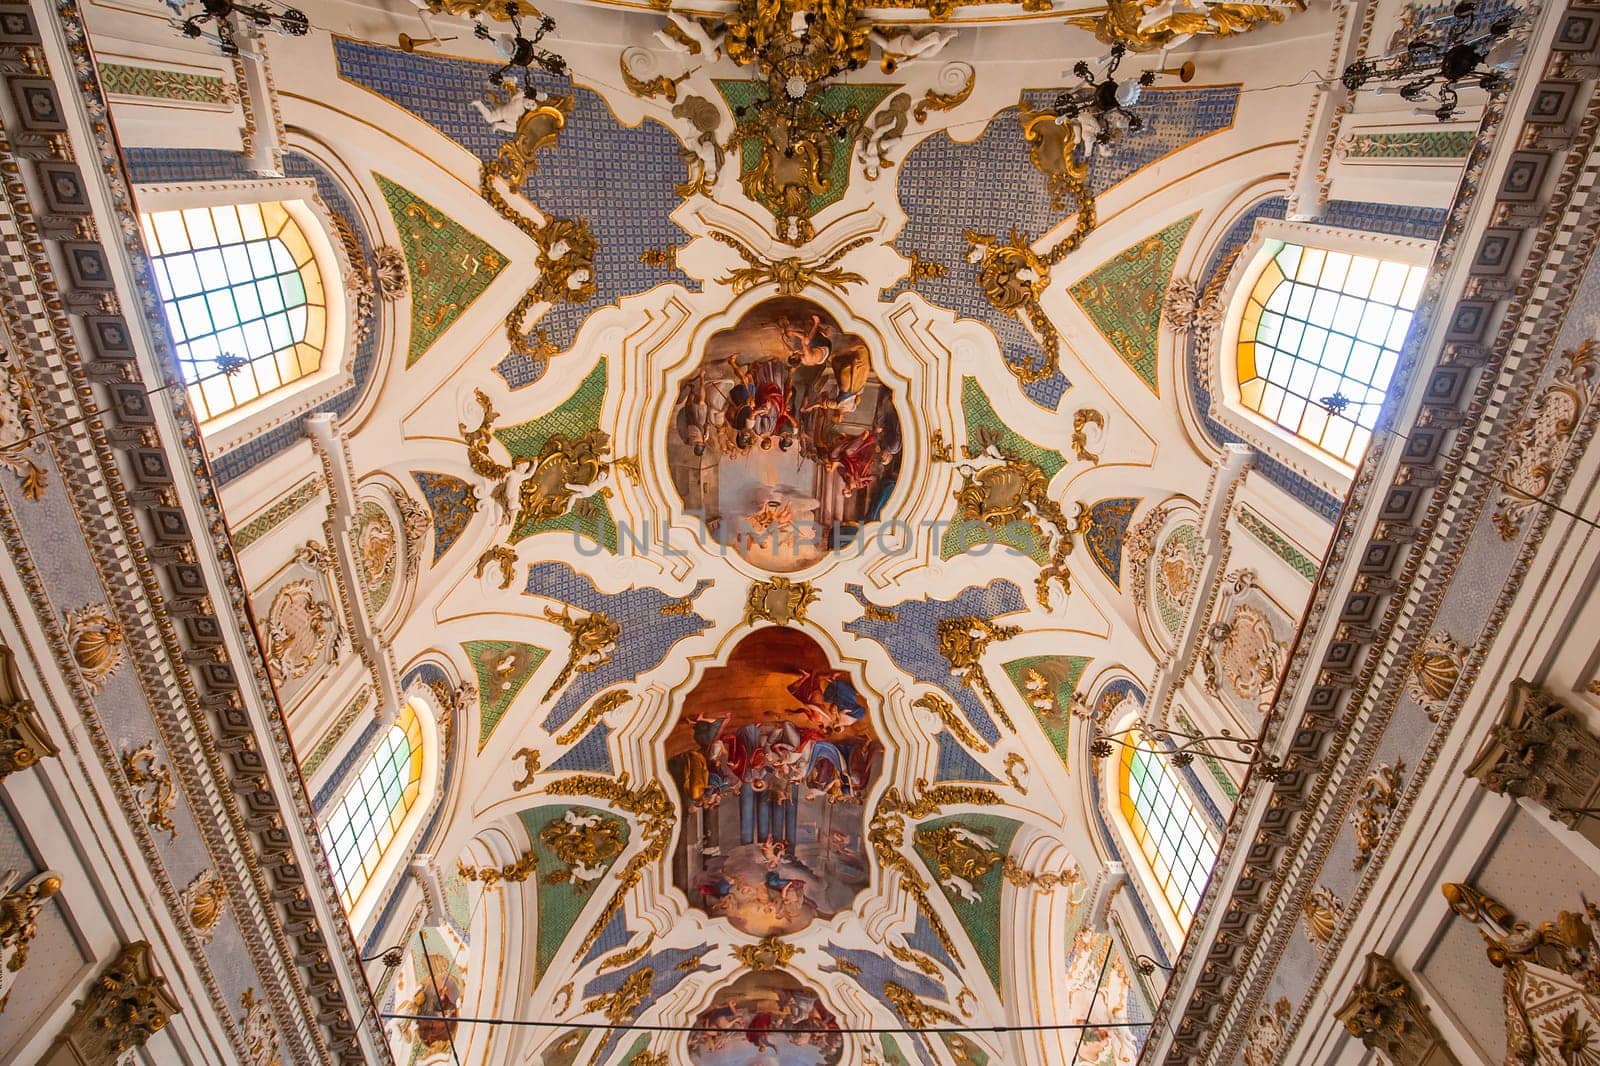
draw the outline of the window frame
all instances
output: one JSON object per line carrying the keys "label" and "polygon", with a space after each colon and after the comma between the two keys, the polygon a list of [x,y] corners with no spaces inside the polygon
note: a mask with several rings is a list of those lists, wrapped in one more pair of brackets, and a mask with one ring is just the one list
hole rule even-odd
{"label": "window frame", "polygon": [[319,369],[200,424],[207,454],[217,456],[325,402],[353,384],[354,353],[349,350],[352,336],[347,286],[352,267],[335,236],[334,222],[312,179],[264,179],[245,181],[138,185],[135,190],[138,214],[144,214],[236,204],[281,202],[305,237],[321,277],[325,315],[323,352]]}
{"label": "window frame", "polygon": [[[438,794],[440,769],[439,735],[431,703],[412,695],[404,703],[415,715],[421,740],[421,767],[417,794],[395,829],[388,844],[384,846],[370,875],[354,897],[347,915],[351,928],[359,933],[378,910],[379,903],[386,899],[395,875],[415,852],[424,822],[431,812]],[[329,823],[359,785],[362,776],[384,748],[386,741],[405,713],[404,709],[394,722],[386,723],[373,744],[365,751],[358,765],[351,770],[349,782],[326,807],[327,816],[318,815],[318,838],[327,856],[330,874],[335,864],[329,841]]]}
{"label": "window frame", "polygon": [[[1098,769],[1104,813],[1113,829],[1130,881],[1129,887],[1136,893],[1146,913],[1157,923],[1168,954],[1181,949],[1195,916],[1186,924],[1180,920],[1133,825],[1127,815],[1124,766],[1127,749],[1119,747],[1113,755],[1099,762]],[[1193,794],[1191,786],[1177,768],[1166,762],[1165,773],[1174,782],[1196,823],[1211,839],[1215,851],[1220,857],[1222,834]],[[1120,720],[1114,728],[1118,731],[1139,726],[1143,719],[1137,711]],[[1218,858],[1214,857],[1208,878],[1214,874]],[[1131,735],[1127,742],[1137,743]]]}
{"label": "window frame", "polygon": [[1429,266],[1435,242],[1292,221],[1261,219],[1237,254],[1218,299],[1224,310],[1221,328],[1213,334],[1212,349],[1199,355],[1207,361],[1211,395],[1221,401],[1212,403],[1211,417],[1252,446],[1270,455],[1330,493],[1342,496],[1348,489],[1356,468],[1243,404],[1237,354],[1243,316],[1256,283],[1268,265],[1268,242],[1275,241],[1401,263],[1408,266]]}

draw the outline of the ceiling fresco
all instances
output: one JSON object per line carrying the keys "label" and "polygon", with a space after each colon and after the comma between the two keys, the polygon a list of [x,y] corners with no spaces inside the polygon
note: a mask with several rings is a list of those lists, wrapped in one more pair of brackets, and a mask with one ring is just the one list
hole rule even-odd
{"label": "ceiling fresco", "polygon": [[[1051,108],[1107,50],[1089,30],[1006,7],[996,22],[932,30],[840,0],[754,2],[691,15],[556,2],[547,7],[570,79],[531,69],[490,85],[501,13],[460,0],[423,0],[415,13],[356,3],[302,40],[271,43],[280,86],[290,63],[307,73],[282,99],[290,141],[337,143],[379,245],[403,256],[410,289],[385,307],[379,380],[338,428],[356,482],[382,476],[417,519],[363,511],[363,557],[393,660],[449,675],[452,783],[418,860],[450,875],[450,938],[428,941],[462,1025],[393,1029],[401,1061],[442,1062],[451,1038],[487,1062],[765,1064],[1132,1063],[1152,1006],[1094,895],[1116,846],[1108,843],[1086,720],[1125,715],[1164,655],[1204,563],[1194,513],[1178,533],[1139,524],[1178,493],[1202,499],[1221,451],[1189,409],[1194,386],[1163,312],[1168,283],[1218,269],[1212,253],[1266,171],[1288,170],[1315,87],[1252,100],[1252,84],[1292,83],[1304,68],[1274,42],[1328,38],[1328,12],[1263,15],[1262,39],[1204,28],[1175,55],[1130,54],[1124,72],[1162,78],[1132,106],[1142,125],[1098,147]],[[381,699],[331,693],[312,744],[319,789],[331,793],[338,736],[358,734]],[[380,995],[380,1007],[438,1006],[410,974]],[[404,933],[412,911],[399,907],[360,930],[371,941]],[[1256,537],[1303,545],[1262,507]],[[522,1032],[467,1022],[471,1017],[540,1021]],[[271,497],[270,474],[247,474],[238,491]],[[1155,569],[1129,554],[1145,535]],[[1182,58],[1200,73],[1179,86]]]}

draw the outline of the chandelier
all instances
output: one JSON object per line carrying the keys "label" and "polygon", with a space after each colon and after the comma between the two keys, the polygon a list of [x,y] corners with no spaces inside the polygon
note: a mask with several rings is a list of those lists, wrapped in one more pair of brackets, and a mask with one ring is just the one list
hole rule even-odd
{"label": "chandelier", "polygon": [[[528,4],[510,0],[500,17],[511,25],[511,32],[491,29],[479,19],[474,19],[474,33],[477,38],[490,42],[504,64],[488,78],[490,86],[497,87],[508,80],[513,71],[521,70],[522,89],[526,97],[533,98],[538,91],[532,82],[532,70],[537,68],[556,76],[565,76],[569,71],[564,57],[541,46],[542,40],[557,28],[554,19]],[[522,16],[525,9],[532,21],[532,36],[525,35]]]}
{"label": "chandelier", "polygon": [[1516,11],[1497,18],[1484,29],[1477,26],[1478,9],[1473,0],[1461,0],[1450,13],[1423,22],[1409,41],[1375,58],[1359,58],[1346,67],[1340,80],[1352,92],[1377,83],[1379,93],[1392,92],[1411,102],[1434,101],[1432,115],[1442,122],[1459,115],[1458,90],[1475,85],[1492,95],[1503,91],[1511,82],[1506,72],[1514,66],[1518,49],[1511,35],[1517,23]]}
{"label": "chandelier", "polygon": [[1144,128],[1144,120],[1130,109],[1137,104],[1143,89],[1154,84],[1161,74],[1176,74],[1181,82],[1188,83],[1195,75],[1195,65],[1191,60],[1176,68],[1144,71],[1134,79],[1119,81],[1114,76],[1128,50],[1121,42],[1113,45],[1103,62],[1103,75],[1097,80],[1089,62],[1078,61],[1073,69],[1083,84],[1058,94],[1050,110],[1058,121],[1074,125],[1085,155],[1106,154],[1112,142],[1124,135]]}
{"label": "chandelier", "polygon": [[[205,23],[214,23],[220,50],[226,56],[236,56],[241,52],[234,37],[240,28],[235,21],[235,15],[249,28],[244,32],[246,37],[256,36],[256,31],[270,29],[289,36],[305,36],[309,29],[309,20],[303,12],[293,7],[252,3],[238,3],[233,0],[201,0],[201,11],[183,18],[177,29],[184,37],[197,39],[203,36]],[[188,6],[187,2],[172,3],[168,3],[180,17]]]}

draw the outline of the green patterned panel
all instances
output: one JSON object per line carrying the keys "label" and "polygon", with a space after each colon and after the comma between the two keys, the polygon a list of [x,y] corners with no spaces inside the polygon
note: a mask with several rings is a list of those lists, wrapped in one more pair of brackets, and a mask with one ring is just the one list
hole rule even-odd
{"label": "green patterned panel", "polygon": [[265,510],[236,529],[231,536],[235,550],[242,550],[260,539],[292,515],[315,499],[321,490],[321,480],[311,476],[268,506]]}
{"label": "green patterned panel", "polygon": [[1430,131],[1424,130],[1363,133],[1356,133],[1350,137],[1345,149],[1347,158],[1356,159],[1464,159],[1468,153],[1476,135],[1475,130],[1456,130]]}
{"label": "green patterned panel", "polygon": [[350,701],[301,764],[302,775],[309,778],[318,770],[365,709],[371,697],[371,690],[363,689]]}
{"label": "green patterned panel", "polygon": [[1070,293],[1098,331],[1155,394],[1160,395],[1157,377],[1157,352],[1162,307],[1177,254],[1197,215],[1192,215],[1169,226],[1108,260],[1070,288]]}
{"label": "green patterned panel", "polygon": [[104,90],[109,94],[205,104],[230,105],[237,101],[233,83],[219,76],[102,62],[99,69]]}
{"label": "green patterned panel", "polygon": [[547,649],[519,642],[502,640],[481,640],[462,643],[462,647],[475,671],[480,695],[480,732],[477,750],[482,751],[497,725],[527,682],[550,653]]}
{"label": "green patterned panel", "polygon": [[[1236,801],[1239,795],[1238,790],[1219,760],[1210,754],[1202,754],[1201,758],[1221,791],[1232,801]],[[1180,728],[1192,735],[1200,735],[1199,729],[1182,709],[1176,709],[1176,718]],[[1208,751],[1203,745],[1195,749],[1203,753]]]}
{"label": "green patterned panel", "polygon": [[959,1034],[949,1032],[940,1034],[953,1061],[964,1066],[988,1066],[989,1058],[985,1051],[971,1040]]}
{"label": "green patterned panel", "polygon": [[651,1038],[648,1033],[637,1038],[622,1061],[622,1066],[632,1066],[648,1053]]}
{"label": "green patterned panel", "polygon": [[[550,412],[519,424],[496,430],[495,435],[513,456],[519,458],[535,458],[553,435],[573,439],[598,428],[607,385],[607,361],[603,356],[570,397]],[[615,553],[618,548],[617,529],[608,505],[602,496],[594,495],[583,501],[587,514],[569,512],[554,520],[524,522],[512,531],[508,539],[513,544],[538,533],[557,531],[581,535]]]}
{"label": "green patterned panel", "polygon": [[1151,564],[1151,581],[1156,606],[1164,627],[1174,635],[1178,633],[1188,601],[1193,593],[1205,552],[1197,526],[1186,523],[1175,527],[1161,542]]}
{"label": "green patterned panel", "polygon": [[903,1055],[894,1039],[887,1035],[881,1035],[881,1042],[883,1062],[884,1066],[911,1066]]}
{"label": "green patterned panel", "polygon": [[1070,770],[1068,750],[1069,727],[1073,694],[1090,658],[1077,656],[1043,655],[1028,657],[1003,664],[1003,669],[1034,714],[1065,767]]}
{"label": "green patterned panel", "polygon": [[375,501],[362,501],[357,517],[355,536],[358,564],[365,569],[371,610],[381,612],[392,594],[398,570],[398,559],[401,548],[398,532],[385,509]]}
{"label": "green patterned panel", "polygon": [[467,229],[413,193],[386,178],[374,174],[397,227],[410,278],[411,326],[406,366],[413,366],[491,283],[507,264],[505,257]]}
{"label": "green patterned panel", "polygon": [[[592,886],[605,881],[604,876],[588,882],[578,882],[567,876],[568,866],[540,839],[540,833],[549,823],[560,820],[570,812],[579,817],[595,817],[617,824],[625,851],[629,833],[628,824],[624,820],[599,810],[568,804],[557,804],[521,811],[519,815],[537,856],[539,884],[534,892],[537,903],[537,943],[535,963],[535,986],[540,980],[571,930],[575,921],[592,894]],[[615,861],[616,856],[597,862],[599,869],[607,870]]]}
{"label": "green patterned panel", "polygon": [[995,440],[998,447],[1038,466],[1048,479],[1053,478],[1067,463],[1060,452],[1042,447],[1021,436],[999,418],[975,377],[963,377],[962,392],[962,403],[967,441],[974,446],[981,438],[988,437]]}
{"label": "green patterned panel", "polygon": [[958,816],[935,819],[919,825],[913,835],[914,849],[938,882],[938,865],[923,839],[926,833],[948,825],[956,826],[990,842],[981,849],[998,854],[1001,861],[995,861],[978,877],[965,877],[960,870],[952,871],[968,883],[973,900],[959,885],[939,885],[998,993],[1004,996],[1000,973],[1000,910],[1003,887],[1003,861],[1020,826],[1016,820],[991,815],[965,814]]}
{"label": "green patterned panel", "polygon": [[[888,94],[900,87],[896,84],[833,84],[814,97],[822,109],[834,116],[854,107],[860,119],[865,119]],[[811,196],[804,212],[804,217],[811,217],[826,207],[842,199],[849,183],[853,141],[848,137],[834,139],[832,166],[823,176],[827,191]],[[752,107],[768,98],[766,84],[750,79],[714,79],[714,83],[731,110]],[[740,145],[741,179],[760,164],[762,153],[761,142],[748,137]],[[776,214],[781,205],[762,203]]]}
{"label": "green patterned panel", "polygon": [[1276,555],[1307,580],[1315,580],[1319,568],[1317,563],[1300,551],[1267,522],[1250,510],[1241,507],[1238,515],[1241,526],[1263,543]]}
{"label": "green patterned panel", "polygon": [[[975,378],[963,377],[962,401],[966,438],[971,447],[978,447],[985,442],[992,442],[997,448],[1038,466],[1047,478],[1051,478],[1067,464],[1060,452],[1041,447],[1018,434],[1001,420]],[[1028,556],[1041,566],[1048,564],[1050,552],[1027,522],[1014,522],[995,530],[981,522],[957,520],[947,528],[940,545],[941,557],[947,560],[975,548],[984,555],[984,545],[993,545],[987,551],[1012,549]]]}

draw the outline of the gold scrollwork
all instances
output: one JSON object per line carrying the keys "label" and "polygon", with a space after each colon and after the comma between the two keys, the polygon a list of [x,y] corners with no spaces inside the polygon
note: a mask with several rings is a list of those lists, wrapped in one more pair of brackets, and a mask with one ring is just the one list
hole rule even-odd
{"label": "gold scrollwork", "polygon": [[591,672],[610,662],[622,633],[622,627],[602,612],[595,611],[576,619],[565,604],[559,612],[547,607],[543,610],[545,618],[561,625],[569,635],[569,657],[543,698],[547,702],[577,673]]}
{"label": "gold scrollwork", "polygon": [[540,767],[541,756],[537,748],[525,747],[515,752],[514,759],[523,762],[524,768],[523,776],[513,784],[513,791],[519,791],[530,786]]}
{"label": "gold scrollwork", "polygon": [[773,261],[765,259],[730,234],[715,230],[711,235],[715,240],[735,250],[749,265],[734,268],[716,280],[720,284],[730,285],[737,296],[757,286],[770,283],[776,285],[779,295],[798,295],[810,284],[824,285],[843,294],[846,285],[865,283],[865,277],[857,273],[836,268],[835,264],[848,253],[872,243],[872,238],[862,237],[846,243],[820,261],[803,261],[795,256]]}
{"label": "gold scrollwork", "polygon": [[517,560],[516,551],[505,545],[495,545],[484,551],[476,561],[475,576],[481,579],[489,566],[497,565],[500,575],[499,588],[503,590],[510,587],[515,577],[515,568]]}
{"label": "gold scrollwork", "polygon": [[883,985],[883,994],[911,1029],[922,1029],[942,1025],[960,1025],[961,1021],[956,1015],[926,1002],[906,988],[893,981],[886,981]]}
{"label": "gold scrollwork", "polygon": [[584,734],[596,723],[602,720],[606,715],[627,703],[632,698],[625,688],[615,688],[605,691],[596,697],[574,723],[556,737],[557,744],[570,744]]}
{"label": "gold scrollwork", "polygon": [[631,973],[614,991],[595,996],[584,1003],[584,1012],[600,1011],[613,1025],[620,1025],[630,1020],[648,1000],[653,987],[654,971],[652,967],[645,967]]}
{"label": "gold scrollwork", "polygon": [[628,775],[625,771],[616,778],[590,774],[579,774],[559,779],[546,786],[544,792],[551,795],[586,796],[605,800],[617,809],[635,817],[645,846],[632,856],[617,875],[618,887],[577,949],[580,956],[592,947],[605,927],[620,910],[628,892],[638,883],[645,869],[661,861],[670,841],[676,818],[674,805],[659,782],[651,781],[635,789],[630,787]]}
{"label": "gold scrollwork", "polygon": [[1074,416],[1071,446],[1075,456],[1079,459],[1095,464],[1099,463],[1100,455],[1089,448],[1087,436],[1087,427],[1091,425],[1103,431],[1106,425],[1105,416],[1099,411],[1087,407],[1077,411]]}
{"label": "gold scrollwork", "polygon": [[[1035,584],[1037,602],[1046,609],[1050,608],[1049,587],[1052,582],[1058,584],[1064,596],[1071,595],[1071,578],[1066,561],[1075,546],[1077,536],[1087,532],[1091,518],[1081,503],[1072,521],[1048,493],[1048,478],[1036,464],[998,446],[990,446],[1002,461],[985,467],[962,467],[963,483],[954,494],[961,520],[982,522],[996,531],[1013,522],[1025,522],[1042,543],[1052,544],[1050,561],[1041,568]],[[977,457],[969,445],[969,456]],[[1045,522],[1052,528],[1047,533]]]}
{"label": "gold scrollwork", "polygon": [[1010,782],[1021,794],[1026,795],[1028,790],[1022,783],[1018,776],[1019,769],[1024,773],[1028,772],[1027,764],[1020,754],[1013,752],[1007,755],[1003,765],[1004,772]]}
{"label": "gold scrollwork", "polygon": [[125,753],[122,762],[124,772],[130,784],[137,789],[148,790],[141,801],[147,821],[152,828],[167,831],[171,840],[176,838],[177,830],[169,815],[176,808],[176,793],[169,766],[158,764],[153,742],[147,742],[137,748]]}
{"label": "gold scrollwork", "polygon": [[1169,6],[1169,13],[1155,19],[1149,17],[1160,5],[1158,0],[1107,0],[1104,13],[1068,18],[1066,24],[1092,31],[1099,42],[1109,45],[1121,44],[1136,53],[1148,53],[1168,48],[1193,35],[1230,36],[1246,33],[1260,25],[1281,23],[1290,10],[1305,10],[1304,0],[1291,0],[1291,4],[1223,3],[1192,4],[1185,7]]}
{"label": "gold scrollwork", "polygon": [[769,935],[754,944],[739,945],[732,950],[735,957],[743,966],[753,970],[766,971],[780,969],[788,965],[795,955],[805,949],[784,941],[776,935]]}
{"label": "gold scrollwork", "polygon": [[[38,933],[38,915],[48,901],[60,891],[62,884],[60,874],[48,870],[18,883],[22,876],[16,871],[9,871],[0,881],[0,929],[0,954],[4,959],[5,973],[16,973],[22,970],[28,960],[29,946]],[[3,1010],[6,996],[0,998],[0,1010]],[[4,988],[4,981],[0,979],[0,988]]]}
{"label": "gold scrollwork", "polygon": [[892,957],[913,967],[928,976],[936,977],[940,975],[940,970],[932,960],[922,953],[889,940],[887,947]]}
{"label": "gold scrollwork", "polygon": [[972,731],[968,724],[949,701],[932,692],[923,695],[912,701],[912,706],[924,709],[935,715],[948,730],[962,743],[976,752],[983,753],[989,750],[988,745]]}
{"label": "gold scrollwork", "polygon": [[624,949],[602,959],[598,966],[596,971],[602,971],[624,967],[636,962],[649,952],[654,943],[655,938],[653,933],[648,935],[641,942],[629,948]]}
{"label": "gold scrollwork", "polygon": [[957,616],[941,620],[936,628],[939,652],[950,665],[952,676],[983,695],[1001,723],[1010,731],[1015,732],[1015,727],[989,682],[981,666],[981,658],[991,643],[1010,639],[1021,634],[1021,627],[1000,625],[975,616]]}
{"label": "gold scrollwork", "polygon": [[946,803],[979,806],[998,806],[1003,801],[993,790],[977,786],[946,784],[931,785],[924,779],[918,778],[909,796],[903,795],[897,787],[891,785],[880,798],[869,825],[868,837],[881,871],[899,873],[901,886],[911,895],[945,950],[954,958],[959,959],[959,952],[949,931],[932,905],[929,895],[930,884],[904,852],[906,818],[921,819],[937,813]]}
{"label": "gold scrollwork", "polygon": [[805,620],[807,610],[816,600],[819,594],[809,582],[796,582],[781,576],[765,581],[753,581],[747,597],[744,620],[746,626],[764,620],[781,626]]}

